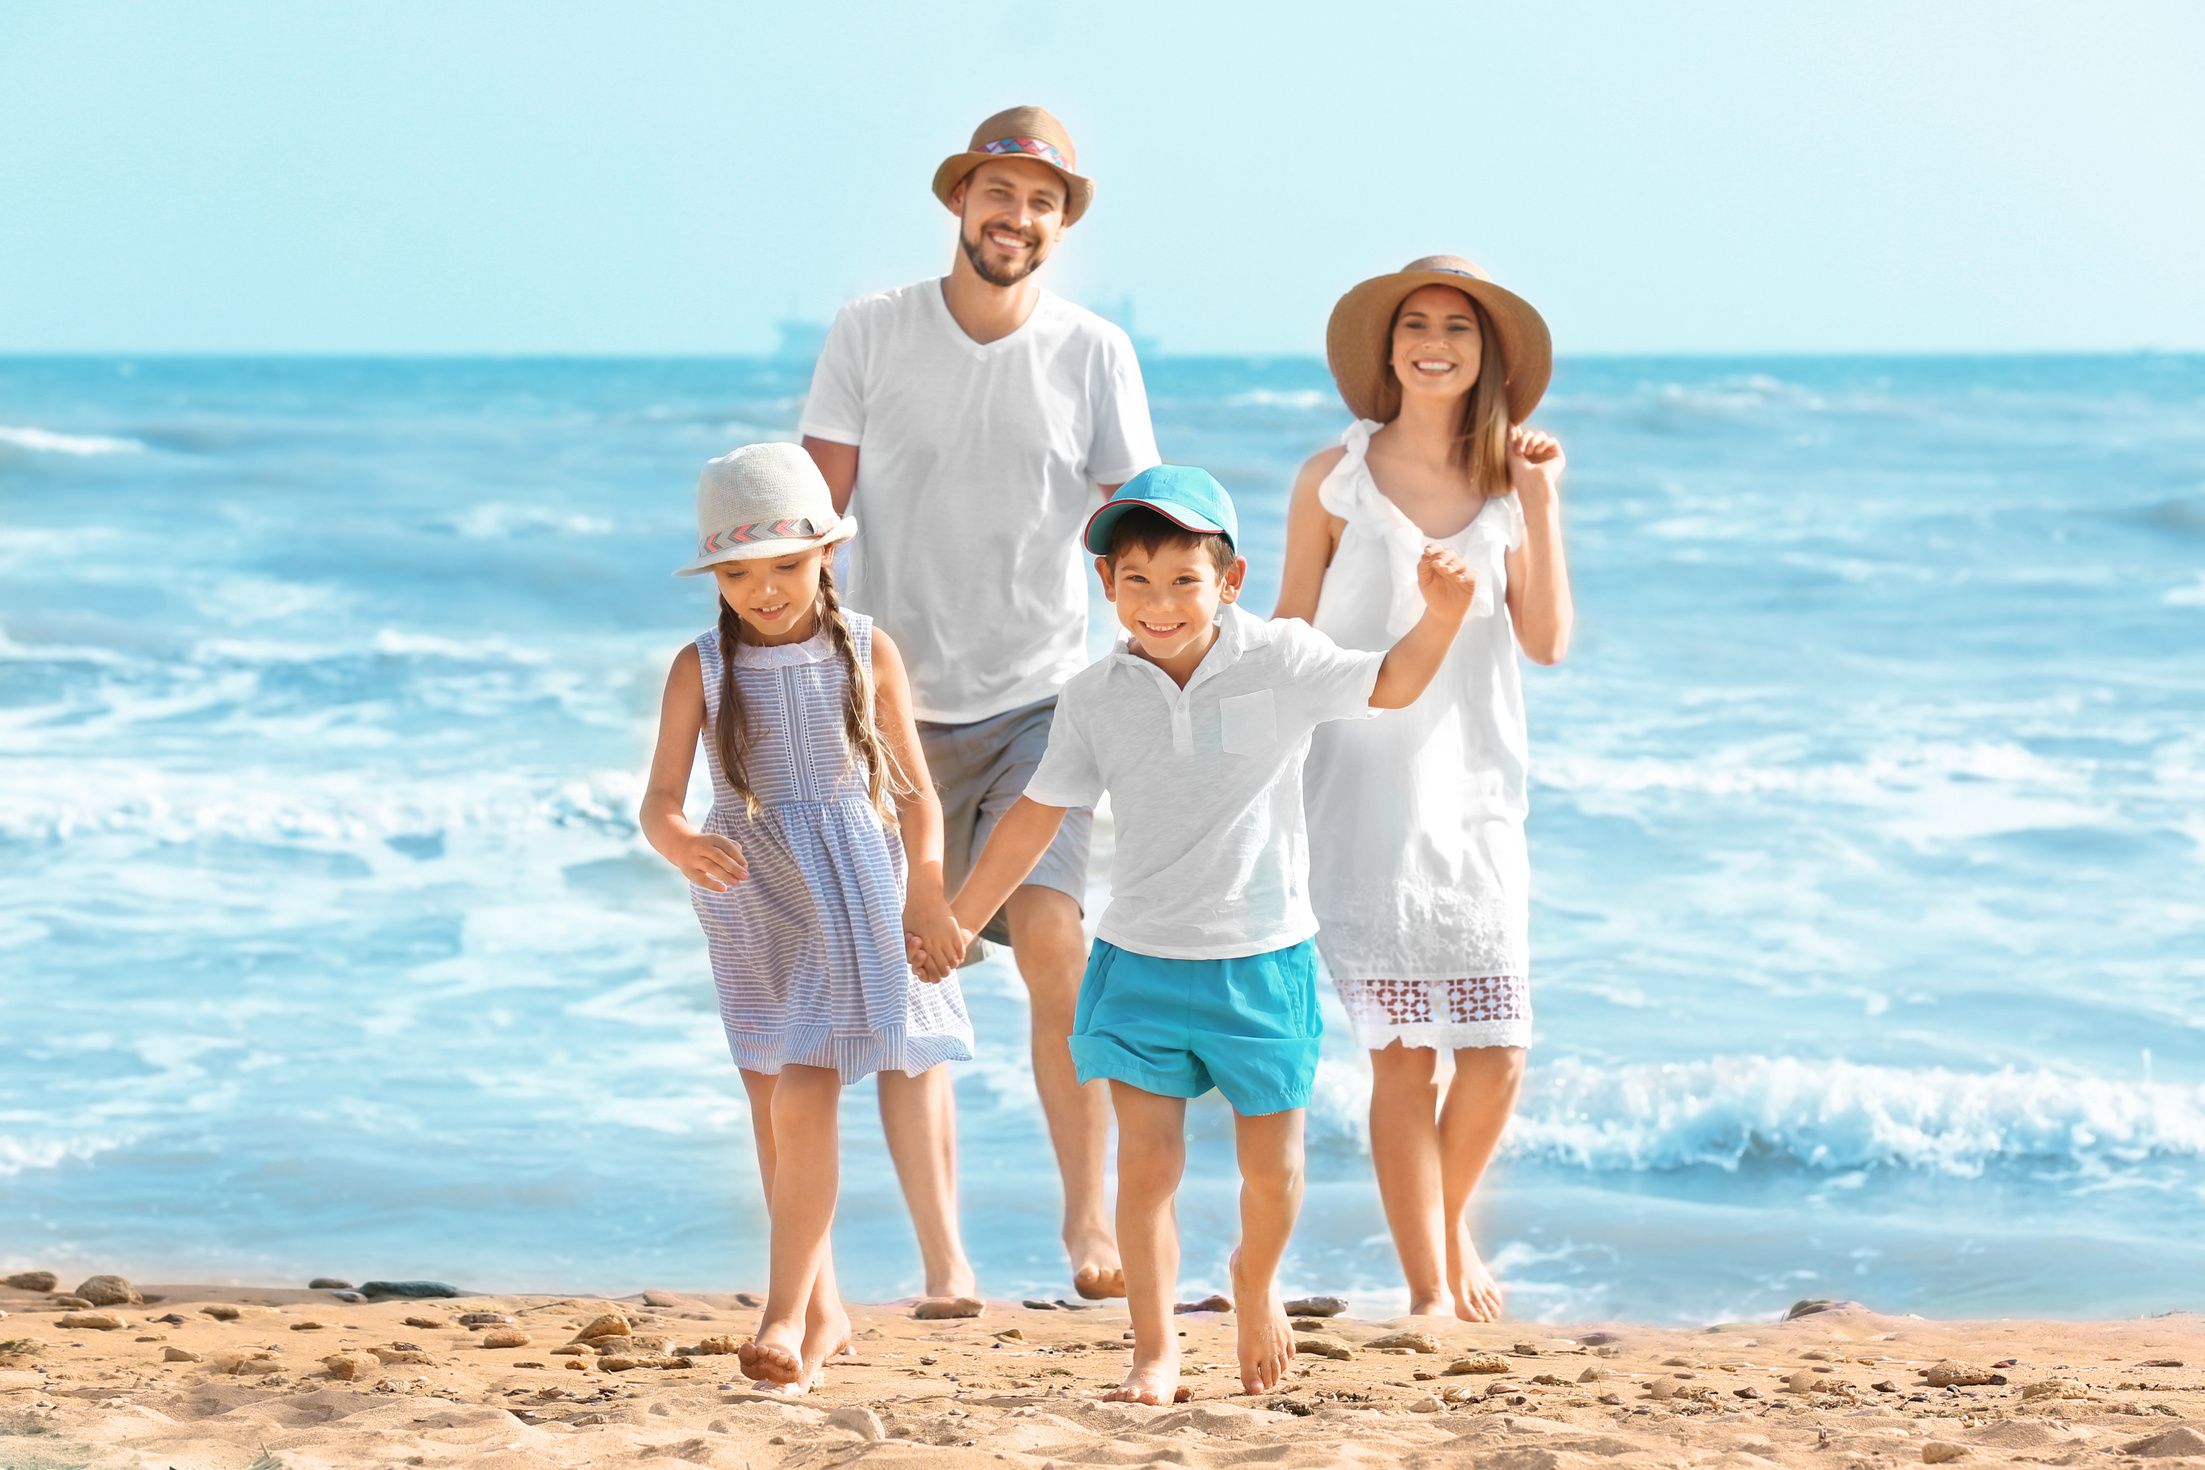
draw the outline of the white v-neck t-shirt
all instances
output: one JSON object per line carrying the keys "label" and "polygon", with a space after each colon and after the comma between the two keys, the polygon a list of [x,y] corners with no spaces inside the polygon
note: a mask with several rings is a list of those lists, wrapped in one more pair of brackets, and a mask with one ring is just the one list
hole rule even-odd
{"label": "white v-neck t-shirt", "polygon": [[1024,794],[1047,806],[1087,807],[1108,790],[1115,833],[1110,904],[1099,920],[1098,937],[1122,949],[1160,958],[1213,959],[1269,953],[1311,938],[1319,929],[1308,895],[1309,854],[1301,781],[1312,734],[1319,723],[1376,714],[1368,703],[1386,652],[1345,649],[1298,619],[1261,620],[1230,604],[1221,610],[1220,635],[1183,688],[1120,641],[1113,653],[1075,676],[1060,694],[1047,749]]}
{"label": "white v-neck t-shirt", "polygon": [[1024,325],[986,345],[970,339],[949,312],[937,279],[851,301],[838,316],[818,361],[800,432],[861,449],[850,509],[860,525],[847,562],[849,605],[870,615],[895,640],[911,676],[918,719],[968,724],[1049,698],[1087,663],[1087,560],[1078,542],[1097,484],[1119,484],[1159,462],[1138,362],[1123,329],[1044,290]]}

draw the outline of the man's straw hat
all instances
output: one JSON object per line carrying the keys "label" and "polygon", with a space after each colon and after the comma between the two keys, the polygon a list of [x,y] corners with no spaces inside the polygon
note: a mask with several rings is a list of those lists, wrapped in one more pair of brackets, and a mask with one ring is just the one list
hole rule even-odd
{"label": "man's straw hat", "polygon": [[982,164],[996,158],[1027,157],[1051,167],[1064,178],[1068,190],[1064,223],[1074,223],[1086,210],[1093,199],[1094,181],[1076,173],[1076,151],[1062,123],[1044,108],[1020,105],[995,114],[975,128],[968,149],[944,160],[935,173],[932,185],[935,196],[947,206],[952,191]]}
{"label": "man's straw hat", "polygon": [[677,576],[699,575],[724,562],[779,556],[837,544],[856,534],[856,519],[835,513],[829,486],[809,454],[797,445],[775,442],[749,445],[706,463],[697,485],[698,544],[695,558],[675,572]]}
{"label": "man's straw hat", "polygon": [[1528,302],[1493,283],[1482,269],[1461,256],[1433,255],[1412,262],[1401,271],[1362,282],[1343,295],[1331,313],[1326,336],[1328,363],[1345,404],[1360,418],[1390,422],[1400,411],[1400,386],[1388,372],[1393,318],[1402,301],[1421,287],[1437,284],[1458,290],[1476,300],[1495,330],[1505,368],[1510,422],[1524,424],[1546,389],[1552,368],[1551,336],[1541,316]]}

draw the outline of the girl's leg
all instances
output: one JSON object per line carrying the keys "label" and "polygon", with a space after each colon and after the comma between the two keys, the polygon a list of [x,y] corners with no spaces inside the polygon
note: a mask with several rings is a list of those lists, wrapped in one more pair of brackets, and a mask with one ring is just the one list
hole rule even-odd
{"label": "girl's leg", "polygon": [[1261,1116],[1236,1116],[1236,1146],[1243,1183],[1241,1197],[1242,1239],[1232,1258],[1240,1375],[1244,1393],[1262,1393],[1276,1386],[1294,1354],[1292,1334],[1277,1287],[1278,1271],[1302,1201],[1304,1182],[1304,1111],[1298,1108]]}
{"label": "girl's leg", "polygon": [[[841,1080],[832,1069],[791,1064],[772,1081],[769,1114],[773,1162],[768,1198],[771,1221],[769,1297],[756,1338],[738,1356],[754,1378],[804,1392],[821,1362],[838,1344],[821,1345],[842,1310],[833,1298],[829,1240],[839,1183],[837,1112]],[[815,1310],[814,1291],[823,1286],[830,1295],[822,1310]]]}
{"label": "girl's leg", "polygon": [[1442,1140],[1438,1120],[1437,1052],[1430,1048],[1407,1048],[1398,1041],[1372,1053],[1373,1083],[1370,1111],[1371,1152],[1380,1196],[1410,1293],[1410,1315],[1444,1315],[1451,1310],[1445,1267],[1448,1249],[1443,1202]]}
{"label": "girl's leg", "polygon": [[1165,1405],[1173,1402],[1178,1385],[1180,1359],[1173,1307],[1179,1259],[1174,1199],[1185,1163],[1185,1099],[1157,1095],[1113,1079],[1111,1089],[1119,1130],[1119,1176],[1116,1218],[1135,1340],[1133,1362],[1126,1379],[1104,1400]]}
{"label": "girl's leg", "polygon": [[943,1063],[915,1076],[902,1072],[880,1072],[876,1077],[883,1132],[915,1228],[924,1270],[927,1297],[971,1298],[977,1292],[976,1277],[962,1247],[958,1213],[956,1110],[950,1067]]}
{"label": "girl's leg", "polygon": [[1455,1051],[1455,1074],[1437,1123],[1442,1168],[1447,1248],[1446,1269],[1457,1317],[1470,1321],[1498,1321],[1505,1305],[1502,1291],[1476,1249],[1469,1226],[1468,1205],[1495,1152],[1520,1091],[1525,1065],[1525,1049],[1513,1047],[1480,1047]]}

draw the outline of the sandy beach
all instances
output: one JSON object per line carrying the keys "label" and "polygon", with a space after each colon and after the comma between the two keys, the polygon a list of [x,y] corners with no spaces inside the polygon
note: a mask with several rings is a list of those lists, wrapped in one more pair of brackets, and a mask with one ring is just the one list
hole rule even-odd
{"label": "sandy beach", "polygon": [[2205,1318],[2192,1314],[2113,1322],[1935,1322],[1843,1305],[1785,1321],[1684,1329],[1623,1325],[1476,1325],[1432,1317],[1369,1321],[1346,1312],[1299,1322],[1305,1348],[1275,1393],[1239,1393],[1229,1312],[1183,1312],[1191,1400],[1169,1409],[1099,1403],[1127,1361],[1122,1303],[1075,1308],[991,1302],[980,1319],[918,1321],[907,1303],[852,1309],[855,1353],[811,1397],[793,1404],[750,1393],[731,1354],[757,1316],[739,1295],[658,1291],[623,1299],[513,1295],[345,1302],[326,1291],[138,1284],[140,1301],[84,1306],[47,1291],[0,1290],[0,1466],[173,1466],[181,1470],[375,1465],[710,1467],[1466,1464],[1482,1470],[1553,1470],[1588,1465],[1860,1467],[1920,1463],[2205,1464]]}

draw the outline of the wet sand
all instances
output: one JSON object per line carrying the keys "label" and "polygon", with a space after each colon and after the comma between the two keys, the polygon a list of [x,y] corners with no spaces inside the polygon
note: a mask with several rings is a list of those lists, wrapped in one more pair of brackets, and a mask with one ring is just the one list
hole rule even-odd
{"label": "wet sand", "polygon": [[[1772,1464],[1839,1470],[1926,1463],[2205,1466],[2205,1318],[2192,1314],[2119,1322],[1934,1322],[1843,1307],[1783,1322],[1673,1330],[1610,1323],[1555,1326],[1336,1316],[1317,1333],[1332,1356],[1302,1353],[1273,1393],[1239,1392],[1230,1313],[1182,1314],[1191,1402],[1168,1409],[1099,1403],[1128,1363],[1123,1303],[1066,1311],[991,1302],[982,1319],[916,1321],[908,1303],[852,1309],[856,1359],[831,1366],[817,1391],[793,1403],[751,1393],[731,1353],[758,1315],[734,1295],[651,1292],[651,1301],[514,1295],[343,1303],[327,1292],[139,1284],[147,1304],[72,1309],[41,1293],[0,1289],[0,1340],[41,1339],[42,1350],[0,1354],[0,1467],[133,1466],[234,1470],[381,1465],[716,1467],[1216,1466],[1463,1465],[1479,1470],[1566,1470],[1599,1464],[1753,1470]],[[611,1353],[557,1354],[579,1331],[610,1315],[632,1329]],[[462,1313],[496,1314],[514,1321],[464,1327]],[[1400,1333],[1430,1342],[1382,1345]]]}

